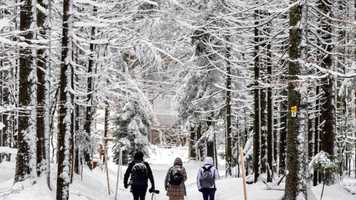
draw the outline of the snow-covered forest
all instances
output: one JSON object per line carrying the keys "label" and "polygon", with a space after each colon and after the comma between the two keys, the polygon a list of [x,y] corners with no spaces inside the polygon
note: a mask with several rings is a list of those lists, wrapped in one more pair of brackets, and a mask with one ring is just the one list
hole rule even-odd
{"label": "snow-covered forest", "polygon": [[217,183],[216,200],[242,199],[247,200],[356,200],[356,0],[0,0],[0,200],[103,200],[132,199],[129,189],[124,189],[123,174],[135,152],[142,151],[151,166],[159,193],[153,199],[168,199],[164,190],[164,176],[176,157],[181,157],[187,172],[187,200],[203,199],[196,186],[196,175],[205,157],[212,157],[220,173]]}

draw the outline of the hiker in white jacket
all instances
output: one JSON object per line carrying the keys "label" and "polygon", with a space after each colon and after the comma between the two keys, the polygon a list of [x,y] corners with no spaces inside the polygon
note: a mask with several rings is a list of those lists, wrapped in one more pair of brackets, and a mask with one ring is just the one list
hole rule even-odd
{"label": "hiker in white jacket", "polygon": [[204,165],[199,169],[197,176],[197,186],[199,191],[202,192],[204,200],[214,200],[216,189],[216,187],[215,180],[219,178],[219,174],[218,171],[214,165],[213,160],[211,157],[206,157],[204,161]]}

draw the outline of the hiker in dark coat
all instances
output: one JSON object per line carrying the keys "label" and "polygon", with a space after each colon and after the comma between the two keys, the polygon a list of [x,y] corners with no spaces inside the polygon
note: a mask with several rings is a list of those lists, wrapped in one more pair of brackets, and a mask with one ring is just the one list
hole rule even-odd
{"label": "hiker in dark coat", "polygon": [[[125,173],[124,178],[124,186],[126,189],[130,185],[134,200],[145,200],[146,192],[147,194],[148,183],[148,179],[149,179],[151,183],[151,187],[149,191],[152,192],[155,190],[154,178],[153,177],[152,171],[148,163],[143,160],[144,155],[141,151],[137,151],[134,156],[134,160],[130,163]],[[130,180],[128,184],[128,182],[130,176]]]}
{"label": "hiker in dark coat", "polygon": [[204,163],[204,164],[199,170],[197,176],[197,183],[198,189],[203,195],[203,199],[206,200],[214,200],[215,196],[216,188],[215,180],[219,178],[219,174],[217,169],[214,166],[213,159],[210,157],[206,157]]}
{"label": "hiker in dark coat", "polygon": [[183,167],[183,163],[181,159],[182,158],[176,158],[173,165],[168,171],[165,180],[165,188],[167,192],[167,196],[169,197],[169,200],[184,200],[184,196],[186,196],[186,188],[184,183],[187,179],[187,176],[185,168]]}

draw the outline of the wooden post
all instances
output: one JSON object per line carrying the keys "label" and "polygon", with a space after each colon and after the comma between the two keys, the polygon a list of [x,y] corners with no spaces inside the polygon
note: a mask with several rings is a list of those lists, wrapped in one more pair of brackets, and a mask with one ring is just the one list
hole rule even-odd
{"label": "wooden post", "polygon": [[243,185],[244,199],[245,200],[247,200],[247,193],[246,178],[245,170],[244,161],[244,155],[242,147],[240,147],[240,168],[242,176]]}
{"label": "wooden post", "polygon": [[104,154],[105,159],[104,164],[105,162],[105,169],[107,181],[107,186],[108,194],[111,195],[110,186],[109,174],[108,170],[108,166],[107,162],[108,158],[107,153],[107,147],[103,147],[105,148],[105,154],[104,152],[105,156]]}

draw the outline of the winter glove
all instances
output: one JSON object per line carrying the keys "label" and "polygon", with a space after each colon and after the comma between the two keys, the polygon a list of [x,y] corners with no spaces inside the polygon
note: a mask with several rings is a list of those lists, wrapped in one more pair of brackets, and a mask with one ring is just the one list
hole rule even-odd
{"label": "winter glove", "polygon": [[128,184],[126,183],[124,183],[124,186],[126,190],[128,188]]}
{"label": "winter glove", "polygon": [[155,190],[154,186],[153,188],[152,186],[149,190],[149,193],[153,193]]}

